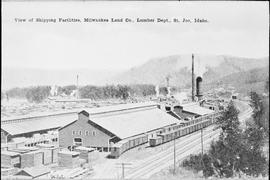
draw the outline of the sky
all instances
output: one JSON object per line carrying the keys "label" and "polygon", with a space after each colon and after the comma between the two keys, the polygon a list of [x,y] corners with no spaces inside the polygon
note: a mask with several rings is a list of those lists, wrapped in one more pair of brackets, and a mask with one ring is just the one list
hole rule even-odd
{"label": "sky", "polygon": [[[95,69],[123,70],[138,66],[153,58],[181,54],[199,53],[204,54],[228,55],[255,58],[269,57],[269,2],[239,2],[235,1],[219,2],[210,1],[206,2],[116,2],[75,2],[71,1],[65,2],[48,2],[2,2],[2,67],[36,68],[41,69],[72,69],[76,68]],[[15,18],[88,18],[129,18],[133,19],[140,18],[190,18],[202,18],[207,19],[208,23],[134,23],[19,23],[15,23]]]}

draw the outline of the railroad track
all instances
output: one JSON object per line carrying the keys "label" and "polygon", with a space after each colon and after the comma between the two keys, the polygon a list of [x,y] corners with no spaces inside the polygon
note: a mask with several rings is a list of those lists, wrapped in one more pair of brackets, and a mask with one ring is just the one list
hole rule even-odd
{"label": "railroad track", "polygon": [[[170,151],[174,148],[172,147],[171,147],[166,151],[161,152],[154,156],[152,156],[148,158],[143,163],[139,163],[137,167],[130,169],[132,170],[127,171],[127,175],[126,178],[128,179],[139,178],[148,178],[152,175],[167,167],[168,167],[173,164],[173,157],[172,159],[173,153]],[[182,141],[176,142],[176,153],[177,161],[182,160],[187,156],[193,153],[194,153],[200,149],[200,138],[197,137],[200,136],[200,131],[196,132],[188,135],[182,138],[178,138]],[[206,145],[212,141],[212,138],[208,138],[210,137],[214,137],[214,138],[218,137],[220,130],[218,130],[215,132],[211,132],[212,128],[211,130],[206,130],[205,129],[203,138]],[[239,121],[243,121],[251,116],[252,112],[252,108],[248,108],[246,111],[242,112],[239,116]],[[182,145],[187,142],[189,143],[183,146]],[[179,148],[179,146],[182,146],[182,147]]]}
{"label": "railroad track", "polygon": [[[173,146],[171,146],[165,151],[158,152],[158,153],[147,158],[146,158],[142,161],[137,162],[136,164],[139,164],[134,166],[136,167],[131,170],[138,169],[142,166],[147,165],[148,163],[153,161],[153,159],[157,159],[164,155],[165,155],[169,152],[167,151],[173,150]],[[187,142],[191,140],[187,138],[190,138],[192,136],[199,136],[200,138],[200,131],[197,131],[191,134],[185,135],[187,136],[181,137],[176,139],[176,148],[180,148],[178,147],[183,145],[182,144]],[[161,145],[154,147],[156,148],[160,146],[163,146],[167,144],[168,146],[169,142],[171,144],[174,142],[172,141],[165,143]],[[206,129],[204,132],[206,133],[211,131],[213,130]],[[195,139],[195,137],[192,138]],[[134,162],[133,165],[135,164]]]}
{"label": "railroad track", "polygon": [[[173,164],[173,157],[172,159],[173,154],[172,149],[173,151],[173,146],[166,151],[161,153],[142,163],[137,167],[129,170],[127,174],[126,178],[130,179],[137,178],[148,178],[155,173]],[[192,153],[196,151],[198,151],[198,147],[200,149],[201,145],[200,144],[201,139],[199,138],[201,134],[195,134],[197,135],[192,134],[192,139],[187,139],[181,142],[176,145],[176,153],[177,161],[181,160]],[[214,131],[210,130],[205,132],[203,138],[204,138],[204,142],[208,143],[211,142],[212,138],[210,137],[217,137],[219,133],[219,131]],[[208,132],[207,134],[205,133]],[[185,143],[184,145],[182,144]]]}

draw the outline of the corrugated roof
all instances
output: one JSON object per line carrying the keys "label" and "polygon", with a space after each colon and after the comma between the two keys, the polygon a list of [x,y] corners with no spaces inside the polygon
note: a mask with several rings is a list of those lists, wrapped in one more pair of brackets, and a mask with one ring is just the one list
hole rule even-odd
{"label": "corrugated roof", "polygon": [[175,118],[165,112],[161,110],[156,107],[148,107],[148,108],[129,110],[121,112],[91,116],[90,115],[90,120],[102,127],[111,132],[117,136],[122,139],[141,134],[156,129],[173,124],[180,122]]}
{"label": "corrugated roof", "polygon": [[50,129],[54,129],[65,126],[66,125],[77,120],[78,116],[78,114],[77,113],[83,110],[87,111],[90,115],[109,113],[131,109],[148,107],[158,105],[154,102],[147,102],[143,103],[138,103],[122,104],[118,105],[108,106],[97,108],[86,108],[63,112],[47,113],[41,113],[40,115],[34,116],[26,116],[5,119],[3,123],[1,123],[1,129],[2,129],[12,135],[16,135],[21,134],[38,131]]}

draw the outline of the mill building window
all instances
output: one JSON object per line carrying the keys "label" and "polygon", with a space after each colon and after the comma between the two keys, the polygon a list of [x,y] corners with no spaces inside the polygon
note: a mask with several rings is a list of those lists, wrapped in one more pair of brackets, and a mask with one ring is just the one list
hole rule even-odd
{"label": "mill building window", "polygon": [[82,139],[80,138],[74,138],[74,145],[77,146],[82,146]]}

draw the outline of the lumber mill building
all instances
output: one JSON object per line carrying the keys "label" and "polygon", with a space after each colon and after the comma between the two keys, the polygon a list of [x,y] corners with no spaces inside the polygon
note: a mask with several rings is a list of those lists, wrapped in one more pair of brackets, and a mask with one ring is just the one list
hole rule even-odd
{"label": "lumber mill building", "polygon": [[[138,103],[124,104],[95,108],[88,108],[77,110],[50,113],[42,113],[32,116],[18,116],[20,117],[2,119],[1,124],[1,147],[3,145],[15,143],[16,144],[13,148],[17,148],[16,142],[20,139],[21,146],[35,146],[41,143],[47,143],[52,140],[58,142],[60,147],[69,147],[81,145],[88,147],[95,147],[101,150],[108,151],[110,144],[126,138],[128,138],[145,133],[150,134],[161,128],[172,125],[180,121],[179,120],[159,109],[157,103],[153,102],[148,102],[144,103]],[[52,134],[49,132],[56,132]]]}
{"label": "lumber mill building", "polygon": [[179,122],[179,120],[163,111],[158,108],[157,103],[146,103],[126,104],[114,106],[111,106],[80,111],[77,119],[74,119],[74,121],[59,129],[59,146],[71,148],[72,146],[76,146],[93,147],[99,150],[104,151],[110,151],[113,144],[121,140],[130,138],[134,138],[141,135],[146,134],[150,137],[154,135],[159,129],[173,125]]}
{"label": "lumber mill building", "polygon": [[[121,140],[131,138],[142,135],[147,134],[149,138],[164,127],[168,127],[180,122],[184,119],[183,115],[187,112],[198,115],[199,113],[201,115],[209,113],[208,109],[203,108],[204,112],[199,106],[192,106],[192,108],[176,106],[169,111],[162,110],[159,104],[154,102],[147,102],[143,103],[138,103],[124,104],[94,108],[88,108],[77,110],[59,112],[52,114],[41,114],[31,117],[23,117],[3,120],[1,126],[1,146],[15,142],[15,140],[21,138],[22,146],[35,146],[41,143],[50,143],[51,140],[55,141],[56,145],[63,148],[72,148],[76,146],[93,147],[102,151],[110,151],[110,147],[115,143]],[[50,134],[51,130],[55,134]],[[17,148],[17,144],[12,148]]]}

